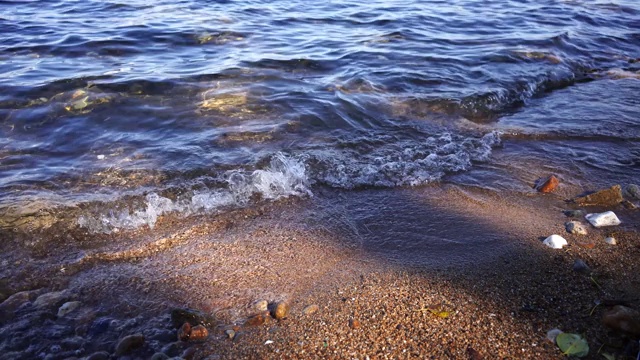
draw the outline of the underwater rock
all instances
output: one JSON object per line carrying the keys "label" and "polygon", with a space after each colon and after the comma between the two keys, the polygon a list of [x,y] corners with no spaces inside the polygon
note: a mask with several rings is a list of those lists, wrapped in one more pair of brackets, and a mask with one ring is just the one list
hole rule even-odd
{"label": "underwater rock", "polygon": [[611,211],[606,211],[608,212],[587,214],[584,218],[588,221],[596,228],[608,226],[615,226],[620,224],[622,222],[618,218],[615,213]]}
{"label": "underwater rock", "polygon": [[116,356],[121,356],[130,352],[138,348],[142,347],[145,341],[144,335],[138,333],[137,334],[130,335],[123,338],[117,344],[115,352]]}
{"label": "underwater rock", "polygon": [[560,249],[567,245],[568,245],[567,240],[562,237],[558,235],[554,234],[545,239],[543,242],[545,245],[554,249]]}
{"label": "underwater rock", "polygon": [[635,184],[629,184],[625,189],[625,195],[629,198],[635,200],[640,200],[640,186],[639,186]]}

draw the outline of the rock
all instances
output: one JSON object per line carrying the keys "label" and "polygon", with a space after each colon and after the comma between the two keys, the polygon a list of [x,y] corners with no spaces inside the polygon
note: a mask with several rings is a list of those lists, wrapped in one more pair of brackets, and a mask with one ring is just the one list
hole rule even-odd
{"label": "rock", "polygon": [[169,356],[169,357],[173,357],[178,356],[182,352],[185,347],[186,342],[173,342],[168,344],[162,348],[162,352]]}
{"label": "rock", "polygon": [[41,295],[34,301],[33,305],[38,308],[51,308],[59,306],[66,300],[70,297],[70,293],[66,290],[63,291],[46,293]]}
{"label": "rock", "polygon": [[99,335],[105,332],[109,329],[112,319],[107,317],[102,317],[97,319],[92,323],[87,332],[87,334],[91,337]]}
{"label": "rock", "polygon": [[225,333],[231,341],[232,340],[233,340],[236,334],[235,330],[229,329],[225,331]]}
{"label": "rock", "polygon": [[563,331],[559,329],[555,328],[557,329],[548,330],[546,338],[550,341],[555,344],[556,338],[559,334],[563,333]]}
{"label": "rock", "polygon": [[594,193],[579,197],[575,198],[574,202],[582,206],[611,206],[619,204],[623,201],[622,193],[620,185],[615,185],[608,189],[601,190]]}
{"label": "rock", "polygon": [[572,221],[565,223],[565,225],[566,231],[572,234],[577,235],[587,235],[587,231],[583,224],[578,221]]}
{"label": "rock", "polygon": [[610,245],[617,245],[617,242],[615,238],[613,237],[607,237],[606,239],[605,237],[605,242]]}
{"label": "rock", "polygon": [[139,334],[130,335],[123,338],[117,344],[115,352],[116,356],[121,356],[141,347],[144,345],[145,339],[144,335],[137,333]]}
{"label": "rock", "polygon": [[108,352],[104,351],[99,351],[101,352],[96,352],[90,355],[86,360],[109,360],[110,356],[110,355]]}
{"label": "rock", "polygon": [[287,315],[289,311],[289,307],[288,303],[284,301],[280,301],[274,305],[271,312],[271,316],[276,319],[279,320],[284,319]]}
{"label": "rock", "polygon": [[560,249],[569,244],[567,242],[563,237],[555,234],[546,238],[543,242],[545,245],[554,249]]}
{"label": "rock", "polygon": [[189,341],[205,341],[207,338],[209,334],[207,329],[203,326],[201,325],[197,325],[199,326],[196,326],[191,329],[191,333],[189,337]]}
{"label": "rock", "polygon": [[80,348],[84,345],[85,341],[83,337],[77,336],[75,336],[70,338],[64,339],[61,343],[62,348],[66,350],[75,350]]}
{"label": "rock", "polygon": [[197,310],[180,308],[176,308],[171,311],[171,319],[172,323],[175,328],[179,328],[186,322],[193,326],[202,325],[210,327],[214,325],[215,321],[214,317]]}
{"label": "rock", "polygon": [[582,210],[564,210],[563,213],[565,216],[575,218],[582,218],[585,214],[586,213]]}
{"label": "rock", "polygon": [[171,358],[167,355],[161,352],[157,352],[159,353],[155,353],[151,358],[151,360],[167,360]]}
{"label": "rock", "polygon": [[319,306],[314,304],[308,306],[303,309],[303,314],[308,316],[309,315],[316,313],[319,309]]}
{"label": "rock", "polygon": [[608,226],[615,226],[620,224],[622,222],[618,218],[615,213],[611,211],[606,211],[608,212],[587,214],[584,218],[588,221],[596,228]]}
{"label": "rock", "polygon": [[629,334],[635,337],[640,337],[640,312],[630,308],[621,305],[617,305],[603,315],[602,322],[604,325],[616,331]]}
{"label": "rock", "polygon": [[271,319],[269,311],[267,311],[257,314],[256,314],[250,317],[245,321],[244,326],[258,326],[262,325],[266,323]]}
{"label": "rock", "polygon": [[0,324],[4,320],[8,320],[12,319],[15,315],[15,311],[21,306],[32,299],[34,296],[33,292],[27,291],[22,291],[24,292],[19,292],[12,295],[0,304]]}
{"label": "rock", "polygon": [[633,184],[629,184],[625,189],[625,195],[629,198],[635,200],[640,200],[640,186]]}
{"label": "rock", "polygon": [[185,360],[192,360],[194,357],[196,353],[197,349],[195,347],[191,347],[184,350],[180,357]]}
{"label": "rock", "polygon": [[190,324],[186,321],[180,328],[177,333],[177,337],[179,341],[188,341],[190,337],[192,328]]}
{"label": "rock", "polygon": [[72,312],[82,305],[80,301],[73,301],[71,302],[67,302],[62,305],[59,309],[57,315],[59,318],[64,316],[71,312]]}
{"label": "rock", "polygon": [[263,312],[268,310],[268,302],[265,300],[259,300],[254,303],[253,306],[254,309],[259,312]]}
{"label": "rock", "polygon": [[552,175],[549,176],[545,178],[540,178],[535,182],[534,187],[537,191],[544,193],[549,193],[555,190],[559,184],[559,180],[556,176]]}
{"label": "rock", "polygon": [[356,329],[360,328],[360,324],[359,320],[355,319],[350,319],[349,322],[349,327],[352,329]]}
{"label": "rock", "polygon": [[587,264],[582,260],[580,259],[576,259],[574,262],[573,266],[573,270],[580,273],[589,273],[592,271],[591,270]]}
{"label": "rock", "polygon": [[638,208],[637,205],[636,205],[630,201],[626,200],[625,199],[622,203],[622,204],[626,209],[631,210],[636,210]]}

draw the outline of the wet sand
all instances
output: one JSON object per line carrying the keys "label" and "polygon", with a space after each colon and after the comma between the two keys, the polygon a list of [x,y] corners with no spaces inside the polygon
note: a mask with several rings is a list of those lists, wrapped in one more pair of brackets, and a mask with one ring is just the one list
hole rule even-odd
{"label": "wet sand", "polygon": [[[594,307],[596,300],[623,300],[638,309],[640,300],[638,213],[619,206],[612,208],[624,222],[620,227],[597,229],[588,226],[588,236],[569,235],[563,228],[568,219],[560,210],[575,208],[564,200],[577,189],[561,187],[556,194],[542,194],[533,191],[502,193],[448,184],[437,184],[420,188],[339,192],[320,188],[314,198],[285,200],[209,217],[187,219],[162,218],[155,229],[99,236],[70,232],[39,241],[39,245],[15,247],[11,240],[3,242],[3,293],[37,289],[41,292],[69,289],[68,299],[82,301],[82,307],[65,319],[42,315],[12,332],[11,328],[36,310],[26,304],[0,330],[0,339],[10,336],[34,336],[38,327],[70,326],[68,337],[80,337],[84,345],[77,359],[103,349],[112,354],[119,338],[141,332],[147,339],[145,345],[122,358],[147,358],[163,349],[179,355],[187,348],[195,349],[195,359],[421,358],[472,359],[564,359],[556,345],[545,339],[547,331],[554,328],[585,335],[591,349],[588,358],[601,358],[598,352],[630,354],[639,350],[625,338],[604,328],[600,319],[607,306]],[[175,344],[167,350],[177,329],[170,326],[169,313],[175,307],[193,308],[216,317],[206,342]],[[286,318],[246,327],[246,319],[259,312],[254,303],[286,301],[291,308]],[[567,238],[569,246],[559,251],[545,247],[541,240],[554,233]],[[101,318],[115,319],[119,326],[96,335],[92,330]],[[57,358],[51,347],[63,339],[40,337],[42,353]],[[594,272],[591,276],[573,271],[574,260],[583,259]],[[26,349],[8,351],[1,358],[18,358]],[[615,247],[604,243],[604,237],[614,235],[619,242]],[[303,308],[317,304],[318,312],[304,315]],[[60,303],[38,312],[55,313]],[[232,341],[224,331],[234,329],[236,337]]]}

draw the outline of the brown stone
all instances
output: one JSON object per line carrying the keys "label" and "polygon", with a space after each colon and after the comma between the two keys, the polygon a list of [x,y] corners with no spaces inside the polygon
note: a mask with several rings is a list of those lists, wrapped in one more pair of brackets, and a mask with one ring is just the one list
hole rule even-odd
{"label": "brown stone", "polygon": [[208,331],[204,326],[200,325],[199,325],[197,326],[196,326],[191,329],[191,333],[189,339],[189,341],[204,341],[209,336]]}
{"label": "brown stone", "polygon": [[319,310],[319,306],[314,304],[315,305],[310,305],[304,308],[303,310],[303,314],[306,315],[310,315],[315,313]]}
{"label": "brown stone", "polygon": [[192,329],[191,330],[191,325],[187,322],[185,322],[180,328],[178,331],[177,336],[179,341],[188,341],[190,337]]}
{"label": "brown stone", "polygon": [[469,360],[483,360],[483,358],[481,354],[476,350],[471,347],[468,347],[467,349],[467,353]]}
{"label": "brown stone", "polygon": [[574,201],[577,204],[583,206],[611,206],[616,205],[624,201],[622,194],[622,191],[620,185],[615,185],[608,189],[601,190],[587,195],[575,198]]}
{"label": "brown stone", "polygon": [[272,317],[278,320],[284,319],[287,315],[289,310],[289,306],[286,302],[282,301],[277,303],[276,303],[271,312]]}
{"label": "brown stone", "polygon": [[359,320],[355,319],[350,319],[349,323],[349,327],[352,329],[356,329],[360,328],[360,324]]}
{"label": "brown stone", "polygon": [[558,178],[554,175],[550,175],[549,177],[537,179],[533,187],[538,191],[544,193],[548,193],[552,192],[556,189],[560,182]]}
{"label": "brown stone", "polygon": [[259,313],[254,315],[250,317],[245,321],[244,326],[259,326],[264,324],[268,322],[270,318],[270,315],[268,311],[264,311],[266,312]]}
{"label": "brown stone", "polygon": [[616,331],[629,334],[637,337],[640,336],[640,312],[625,306],[618,305],[603,315],[602,322],[604,325]]}

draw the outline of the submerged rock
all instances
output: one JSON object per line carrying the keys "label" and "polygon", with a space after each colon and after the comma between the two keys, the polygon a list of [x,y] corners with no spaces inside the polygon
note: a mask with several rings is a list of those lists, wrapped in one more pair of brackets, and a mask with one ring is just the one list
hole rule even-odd
{"label": "submerged rock", "polygon": [[625,189],[625,194],[628,198],[636,200],[640,200],[640,186],[639,186],[635,184],[629,184]]}
{"label": "submerged rock", "polygon": [[627,209],[631,210],[635,210],[639,207],[630,201],[626,200],[625,199],[622,203],[623,206]]}
{"label": "submerged rock", "polygon": [[608,226],[615,226],[620,224],[622,222],[618,218],[615,213],[611,211],[606,211],[608,212],[587,214],[584,218],[588,221],[596,228]]}
{"label": "submerged rock", "polygon": [[62,305],[59,309],[57,315],[59,318],[64,316],[72,312],[82,305],[80,301],[70,301],[72,302],[67,302]]}
{"label": "submerged rock", "polygon": [[63,291],[46,293],[41,295],[34,301],[33,305],[38,308],[49,308],[58,306],[70,297],[70,293],[66,290]]}
{"label": "submerged rock", "polygon": [[560,249],[567,245],[568,245],[567,240],[562,237],[558,235],[554,234],[545,239],[543,242],[545,245],[554,249]]}
{"label": "submerged rock", "polygon": [[8,320],[14,317],[14,312],[21,306],[36,297],[34,291],[24,291],[13,294],[9,297],[0,304],[0,324],[4,320]]}
{"label": "submerged rock", "polygon": [[139,334],[130,335],[123,338],[117,344],[115,352],[116,356],[121,356],[141,347],[144,345],[145,339],[144,335],[137,333]]}
{"label": "submerged rock", "polygon": [[549,193],[555,190],[559,184],[559,180],[556,176],[552,175],[549,176],[545,178],[540,178],[535,182],[534,187],[537,191],[544,193]]}
{"label": "submerged rock", "polygon": [[171,319],[172,323],[175,328],[179,328],[186,322],[193,326],[202,325],[210,327],[215,323],[214,317],[197,310],[182,308],[176,308],[171,311]]}
{"label": "submerged rock", "polygon": [[598,191],[594,193],[579,197],[574,198],[574,202],[582,206],[611,206],[619,204],[623,201],[621,186],[619,185],[615,185],[610,188]]}
{"label": "submerged rock", "polygon": [[604,325],[616,331],[626,333],[636,337],[640,335],[640,313],[636,310],[620,305],[618,305],[603,315],[602,322]]}
{"label": "submerged rock", "polygon": [[577,235],[587,235],[587,231],[583,224],[577,221],[572,221],[565,223],[565,225],[566,231],[572,234]]}

